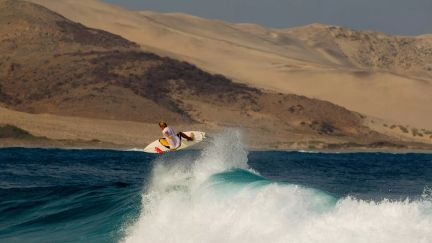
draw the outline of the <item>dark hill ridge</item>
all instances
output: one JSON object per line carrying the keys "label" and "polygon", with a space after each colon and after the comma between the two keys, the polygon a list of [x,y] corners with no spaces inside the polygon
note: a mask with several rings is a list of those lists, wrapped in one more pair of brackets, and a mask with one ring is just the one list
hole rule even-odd
{"label": "dark hill ridge", "polygon": [[295,95],[287,95],[271,93],[235,83],[223,76],[210,74],[191,64],[139,50],[136,44],[116,35],[103,31],[92,29],[71,21],[43,7],[28,2],[5,0],[0,1],[0,102],[9,108],[32,113],[47,113],[95,118],[149,122],[153,123],[161,119],[177,122],[192,121],[219,125],[240,126],[250,129],[260,129],[283,137],[284,132],[313,135],[317,137],[328,136],[347,141],[354,139],[369,142],[388,138],[364,127],[361,115],[327,102]]}
{"label": "dark hill ridge", "polygon": [[2,44],[12,50],[18,48],[23,48],[17,45],[23,45],[27,48],[26,51],[32,51],[32,48],[47,48],[52,50],[56,47],[56,51],[67,50],[66,48],[82,48],[82,46],[88,46],[100,48],[131,48],[138,47],[136,44],[118,36],[101,30],[87,28],[80,24],[71,21],[58,14],[38,5],[22,1],[10,0],[0,0],[1,11],[0,12],[0,30],[2,34],[0,38]]}

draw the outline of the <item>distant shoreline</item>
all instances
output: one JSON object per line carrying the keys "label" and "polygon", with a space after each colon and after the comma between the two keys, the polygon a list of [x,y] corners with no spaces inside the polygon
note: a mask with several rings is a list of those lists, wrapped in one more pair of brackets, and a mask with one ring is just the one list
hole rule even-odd
{"label": "distant shoreline", "polygon": [[[294,140],[287,142],[278,142],[262,139],[262,136],[251,136],[242,141],[248,151],[277,151],[290,152],[292,151],[310,153],[407,153],[432,153],[432,145],[419,143],[405,143],[401,141],[376,141],[371,143],[349,142],[337,142],[329,140],[323,140],[318,143],[315,141],[300,141]],[[124,151],[136,149],[137,150],[144,149],[144,147],[160,135],[155,134],[150,136],[147,134],[140,139],[138,135],[133,141],[123,140],[118,140],[104,141],[103,138],[90,136],[86,138],[79,136],[73,139],[55,139],[44,136],[37,136],[16,126],[7,125],[0,128],[0,148],[40,148],[92,150],[104,149]],[[203,148],[206,143],[202,143],[194,148]]]}
{"label": "distant shoreline", "polygon": [[[419,154],[432,154],[432,149],[399,149],[401,150],[384,148],[374,149],[369,148],[361,149],[341,149],[337,150],[325,149],[310,150],[306,149],[298,149],[288,148],[284,149],[264,148],[260,148],[246,147],[247,152],[288,152],[311,153],[324,153],[335,154],[339,153],[343,154],[356,153],[375,153],[398,154],[408,154],[412,153]],[[102,146],[93,145],[77,146],[72,145],[68,146],[45,145],[29,144],[2,144],[0,140],[0,149],[20,148],[29,149],[50,149],[73,150],[109,150],[113,151],[134,152],[142,152],[138,149],[143,149],[145,146],[141,148],[136,146],[130,147],[120,145]]]}

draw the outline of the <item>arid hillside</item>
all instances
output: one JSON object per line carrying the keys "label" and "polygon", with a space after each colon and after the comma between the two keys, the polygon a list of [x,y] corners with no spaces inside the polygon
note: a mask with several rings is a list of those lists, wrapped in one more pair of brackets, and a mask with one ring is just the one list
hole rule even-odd
{"label": "arid hillside", "polygon": [[335,64],[339,64],[344,67],[372,71],[381,71],[388,72],[420,79],[432,79],[432,38],[425,36],[394,36],[376,32],[366,31],[359,31],[337,26],[315,24],[306,26],[282,30],[281,33],[287,34],[296,37],[308,45],[315,48],[328,56],[329,59],[335,60]]}
{"label": "arid hillside", "polygon": [[32,0],[85,25],[118,34],[141,45],[142,49],[190,62],[210,72],[223,74],[236,82],[248,84],[253,87],[289,94],[293,93],[326,100],[367,115],[377,117],[397,123],[432,129],[432,98],[432,39],[430,35],[416,36],[393,36],[382,33],[354,30],[347,28],[316,24],[292,29],[275,29],[249,24],[232,24],[217,20],[210,20],[179,13],[165,14],[148,11],[130,11],[95,0]]}
{"label": "arid hillside", "polygon": [[205,73],[193,65],[141,51],[136,44],[120,37],[100,30],[86,28],[82,25],[70,21],[55,13],[35,4],[18,1],[0,1],[1,70],[1,100],[6,106],[22,111],[34,113],[47,113],[84,116],[107,119],[136,120],[148,122],[155,122],[162,118],[177,122],[190,120],[189,116],[180,109],[179,105],[171,96],[171,92],[179,93],[187,91],[211,99],[230,97],[234,99],[238,94],[259,92],[243,85],[235,84],[222,76]]}
{"label": "arid hillside", "polygon": [[[367,117],[329,102],[297,95],[262,90],[232,81],[221,75],[208,73],[189,63],[143,51],[137,44],[114,34],[91,28],[69,20],[41,6],[24,1],[0,0],[0,95],[1,109],[0,124],[10,124],[26,130],[37,136],[52,139],[92,140],[125,146],[140,144],[138,139],[129,140],[131,130],[136,136],[138,127],[147,129],[161,119],[166,120],[180,127],[186,125],[214,131],[229,127],[239,127],[247,133],[251,145],[257,148],[282,148],[344,146],[410,147],[415,139],[403,139],[369,128]],[[150,141],[151,137],[143,136],[143,144]],[[423,137],[421,142],[429,142],[429,137]]]}

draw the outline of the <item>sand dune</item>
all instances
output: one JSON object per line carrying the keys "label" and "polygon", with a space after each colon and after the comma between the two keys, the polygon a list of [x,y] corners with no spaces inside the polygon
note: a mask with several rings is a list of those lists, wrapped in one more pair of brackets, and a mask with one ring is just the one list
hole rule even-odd
{"label": "sand dune", "polygon": [[[135,12],[94,0],[31,0],[62,14],[66,17],[92,27],[109,31],[141,44],[143,48],[162,54],[189,61],[211,72],[221,73],[237,81],[261,88],[287,93],[294,93],[327,100],[362,113],[405,124],[432,129],[432,81],[429,62],[432,38],[427,35],[402,39],[379,33],[357,32],[347,29],[317,24],[300,28],[288,29],[272,29],[250,24],[232,24],[217,20],[210,20],[178,13],[164,14],[147,11]],[[403,55],[387,64],[386,59],[398,54]],[[385,45],[389,42],[395,42],[399,49],[393,49]],[[402,62],[421,56],[425,57],[419,61],[415,60],[407,64]],[[363,39],[372,39],[370,44]],[[408,43],[421,40],[412,44]]]}

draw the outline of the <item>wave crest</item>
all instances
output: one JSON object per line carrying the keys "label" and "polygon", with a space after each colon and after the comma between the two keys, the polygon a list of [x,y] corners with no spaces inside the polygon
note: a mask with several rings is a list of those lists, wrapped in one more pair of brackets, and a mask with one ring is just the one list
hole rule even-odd
{"label": "wave crest", "polygon": [[211,144],[201,152],[199,156],[186,155],[174,158],[162,156],[155,164],[152,180],[143,194],[143,209],[137,222],[129,230],[123,242],[253,242],[292,242],[296,243],[311,242],[353,242],[382,243],[429,242],[432,237],[432,208],[431,201],[426,199],[415,201],[366,201],[348,197],[338,199],[322,191],[290,184],[273,182],[262,177],[247,166],[247,153],[240,141],[240,132],[233,130],[229,130],[214,138]]}

